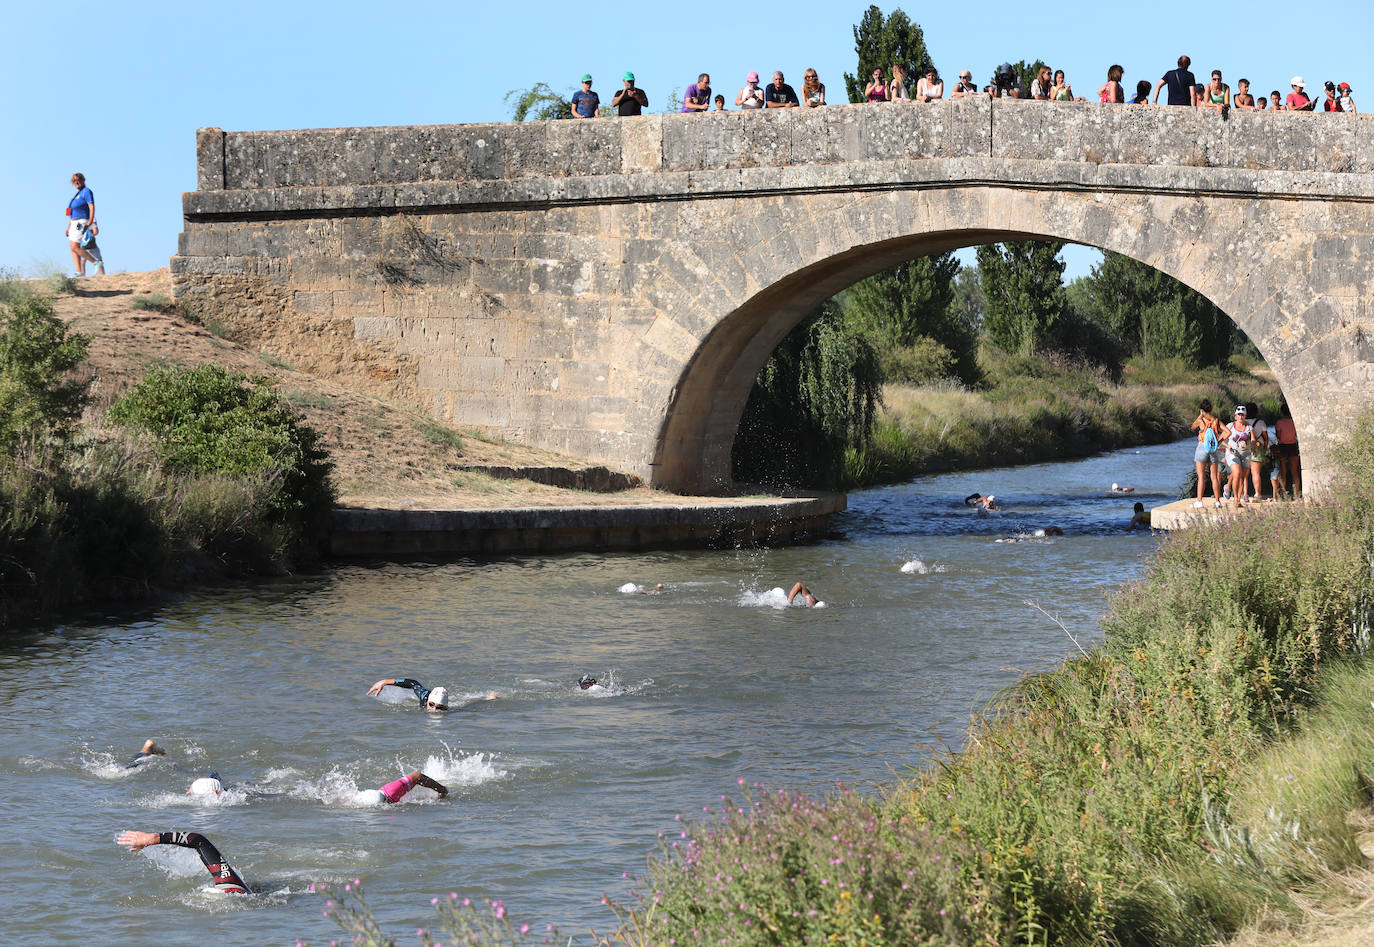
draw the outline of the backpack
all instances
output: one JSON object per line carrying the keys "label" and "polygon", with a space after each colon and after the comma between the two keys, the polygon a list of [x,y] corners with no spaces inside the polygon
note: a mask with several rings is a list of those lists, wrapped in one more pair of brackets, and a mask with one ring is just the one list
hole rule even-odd
{"label": "backpack", "polygon": [[1203,443],[1204,449],[1207,453],[1215,452],[1219,447],[1219,442],[1215,431],[1213,427],[1209,426],[1205,430]]}

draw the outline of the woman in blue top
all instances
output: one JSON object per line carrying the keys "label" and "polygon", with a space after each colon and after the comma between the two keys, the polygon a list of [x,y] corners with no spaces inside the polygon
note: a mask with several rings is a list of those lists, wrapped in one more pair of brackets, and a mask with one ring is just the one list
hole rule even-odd
{"label": "woman in blue top", "polygon": [[78,172],[72,175],[71,183],[78,190],[70,202],[66,214],[71,218],[66,231],[74,263],[75,276],[86,276],[85,268],[88,261],[96,264],[96,275],[104,275],[103,263],[81,246],[81,241],[88,228],[92,236],[98,235],[99,230],[96,223],[93,194],[86,185],[84,175]]}

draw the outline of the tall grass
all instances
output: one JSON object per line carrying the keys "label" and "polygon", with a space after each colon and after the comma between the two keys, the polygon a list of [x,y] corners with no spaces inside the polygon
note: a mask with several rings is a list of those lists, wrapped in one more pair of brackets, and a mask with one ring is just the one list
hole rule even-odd
{"label": "tall grass", "polygon": [[899,481],[919,474],[1028,463],[1088,455],[1120,447],[1167,442],[1187,435],[1200,398],[1210,398],[1215,405],[1255,400],[1277,417],[1278,386],[1249,374],[1226,374],[1216,370],[1185,370],[1180,366],[1151,363],[1126,376],[1150,379],[1116,386],[1100,370],[1052,358],[1008,356],[985,352],[982,361],[988,388],[970,391],[950,382],[918,387],[888,385],[884,392],[884,404],[867,449],[849,448],[844,469],[849,485]]}

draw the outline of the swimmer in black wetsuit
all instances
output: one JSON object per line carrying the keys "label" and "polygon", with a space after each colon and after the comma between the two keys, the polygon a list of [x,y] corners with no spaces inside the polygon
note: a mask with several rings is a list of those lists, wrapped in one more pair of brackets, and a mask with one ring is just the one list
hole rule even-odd
{"label": "swimmer in black wetsuit", "polygon": [[235,869],[225,861],[216,847],[207,839],[198,833],[176,832],[154,833],[124,830],[115,841],[135,852],[152,845],[169,844],[194,849],[213,878],[215,891],[228,894],[250,894],[250,890]]}
{"label": "swimmer in black wetsuit", "polygon": [[[369,688],[368,695],[375,696],[379,694],[384,686],[390,685],[412,689],[423,707],[428,710],[443,711],[449,710],[449,694],[446,688],[438,687],[431,689],[426,687],[417,680],[408,678],[394,679],[381,679]],[[480,700],[490,701],[499,697],[495,691]],[[456,708],[460,710],[479,701],[474,701]]]}
{"label": "swimmer in black wetsuit", "polygon": [[598,684],[597,679],[589,674],[584,674],[579,680],[579,686],[581,690],[586,690]]}
{"label": "swimmer in black wetsuit", "polygon": [[379,680],[368,691],[368,695],[375,696],[379,694],[384,686],[391,685],[412,689],[423,707],[429,710],[445,711],[449,709],[449,693],[444,687],[429,689],[415,679],[405,678],[397,679],[393,678]]}
{"label": "swimmer in black wetsuit", "polygon": [[154,756],[165,756],[167,752],[151,739],[146,740],[138,754],[134,758],[131,763],[126,765],[126,769],[134,769]]}

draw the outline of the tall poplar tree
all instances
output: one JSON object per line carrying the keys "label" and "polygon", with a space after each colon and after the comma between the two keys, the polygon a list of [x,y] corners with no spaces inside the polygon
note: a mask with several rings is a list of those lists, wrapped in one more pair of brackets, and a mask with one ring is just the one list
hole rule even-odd
{"label": "tall poplar tree", "polygon": [[983,326],[992,343],[1009,352],[1028,355],[1040,348],[1063,312],[1066,299],[1062,279],[1065,263],[1058,255],[1065,244],[1061,242],[1028,241],[979,246],[977,256],[982,288],[986,303]]}
{"label": "tall poplar tree", "polygon": [[914,91],[914,84],[927,66],[934,65],[925,46],[922,29],[899,8],[886,17],[878,6],[872,4],[853,30],[858,61],[858,76],[846,72],[844,78],[850,103],[862,102],[864,89],[870,79],[874,69],[879,68],[890,77],[892,64],[900,62],[906,64],[909,70],[907,83],[910,91]]}

